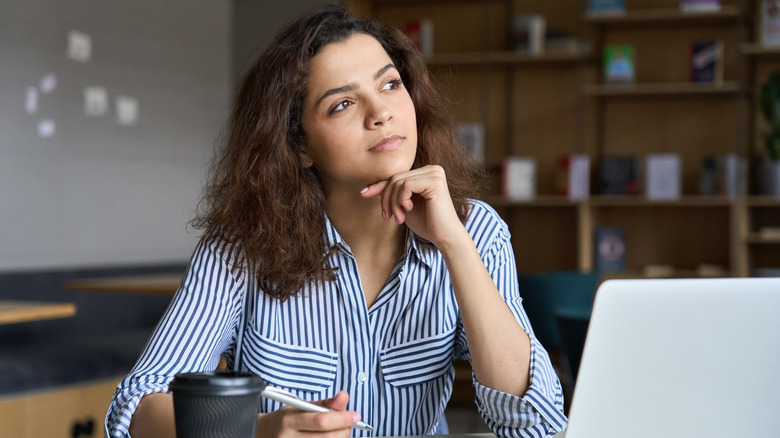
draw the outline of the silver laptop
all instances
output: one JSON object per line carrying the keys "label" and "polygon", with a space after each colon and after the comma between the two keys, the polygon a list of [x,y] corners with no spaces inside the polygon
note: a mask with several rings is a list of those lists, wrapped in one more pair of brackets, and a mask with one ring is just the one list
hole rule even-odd
{"label": "silver laptop", "polygon": [[780,437],[780,278],[609,280],[598,289],[570,412],[570,420],[565,438],[658,437]]}

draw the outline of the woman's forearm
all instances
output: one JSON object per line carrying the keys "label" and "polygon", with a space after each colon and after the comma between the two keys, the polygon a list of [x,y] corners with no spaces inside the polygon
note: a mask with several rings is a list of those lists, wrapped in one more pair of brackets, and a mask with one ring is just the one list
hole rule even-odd
{"label": "woman's forearm", "polygon": [[154,393],[146,395],[142,398],[132,418],[129,430],[130,435],[134,438],[176,438],[174,415],[173,398],[172,394],[162,393]]}
{"label": "woman's forearm", "polygon": [[530,366],[530,340],[527,334],[516,320],[497,289],[484,264],[471,238],[464,230],[463,235],[453,241],[451,246],[440,250],[444,256],[452,281],[459,306],[476,379],[482,384],[497,390],[518,396],[524,395],[530,384],[529,372]]}

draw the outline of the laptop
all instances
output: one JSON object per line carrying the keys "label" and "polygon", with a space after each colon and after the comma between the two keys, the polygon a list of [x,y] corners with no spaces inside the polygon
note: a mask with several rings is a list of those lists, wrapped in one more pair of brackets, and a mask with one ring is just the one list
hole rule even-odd
{"label": "laptop", "polygon": [[736,278],[732,279],[678,279],[608,280],[598,289],[575,388],[565,438],[658,437],[780,437],[780,278]]}

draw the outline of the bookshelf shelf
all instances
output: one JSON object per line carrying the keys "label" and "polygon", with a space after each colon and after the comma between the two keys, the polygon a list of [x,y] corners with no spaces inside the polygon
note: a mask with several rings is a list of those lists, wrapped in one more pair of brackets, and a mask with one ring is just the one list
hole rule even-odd
{"label": "bookshelf shelf", "polygon": [[728,81],[720,83],[706,83],[684,82],[616,84],[599,84],[587,85],[584,90],[586,96],[597,97],[645,96],[690,96],[694,97],[703,96],[729,96],[737,94],[743,89],[738,82]]}
{"label": "bookshelf shelf", "polygon": [[669,8],[657,8],[630,10],[624,13],[600,14],[586,13],[585,18],[586,23],[598,25],[619,25],[644,26],[662,24],[675,24],[683,22],[705,22],[709,24],[732,24],[742,16],[740,9],[732,5],[725,5],[718,11],[684,12],[679,9]]}
{"label": "bookshelf shelf", "polygon": [[752,207],[780,207],[780,198],[776,197],[768,196],[750,196],[746,198],[747,206]]}
{"label": "bookshelf shelf", "polygon": [[649,199],[643,196],[616,196],[599,195],[592,196],[588,202],[593,206],[622,207],[726,207],[730,207],[735,202],[731,199],[724,196],[705,196],[691,195],[683,196],[679,199],[671,200],[663,200]]}
{"label": "bookshelf shelf", "polygon": [[[602,274],[602,280],[615,279],[637,279],[660,278],[716,278],[709,275],[701,275],[698,271],[690,269],[675,269],[670,275],[647,275],[641,270],[635,269],[615,272],[609,272]],[[733,275],[729,272],[725,272],[722,276],[717,278],[728,277]]]}
{"label": "bookshelf shelf", "polygon": [[473,52],[455,53],[446,53],[436,54],[427,61],[429,66],[434,67],[463,66],[506,65],[525,64],[531,64],[538,63],[542,64],[551,63],[575,63],[587,60],[590,55],[589,51],[585,50],[577,51],[549,51],[536,54],[531,54],[512,51]]}
{"label": "bookshelf shelf", "polygon": [[769,57],[776,56],[780,55],[780,46],[764,46],[763,44],[755,43],[746,43],[741,45],[740,49],[742,54],[748,56],[765,57]]}
{"label": "bookshelf shelf", "polygon": [[529,208],[540,207],[576,207],[584,202],[580,201],[571,200],[563,196],[553,195],[542,195],[528,200],[507,200],[500,196],[491,196],[487,198],[487,202],[494,207],[514,207],[521,208],[525,207]]}
{"label": "bookshelf shelf", "polygon": [[745,243],[753,245],[780,245],[780,236],[776,237],[768,237],[764,236],[759,233],[750,233],[745,239]]}

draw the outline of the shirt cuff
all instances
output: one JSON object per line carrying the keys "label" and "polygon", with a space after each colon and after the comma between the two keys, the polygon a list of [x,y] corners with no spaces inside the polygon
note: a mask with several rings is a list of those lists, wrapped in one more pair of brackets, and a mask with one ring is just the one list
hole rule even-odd
{"label": "shirt cuff", "polygon": [[563,413],[563,401],[562,388],[546,351],[534,337],[531,335],[530,385],[525,395],[519,397],[484,386],[474,378],[477,402],[480,413],[496,435],[501,436],[526,436],[522,430],[534,431],[531,436],[536,436],[540,432],[549,436],[564,430],[568,420]]}
{"label": "shirt cuff", "polygon": [[118,437],[129,437],[129,428],[132,417],[139,404],[141,399],[148,394],[157,393],[169,393],[168,387],[168,383],[154,383],[148,382],[141,386],[133,388],[133,386],[118,390],[108,410],[104,424],[104,436],[113,438]]}

